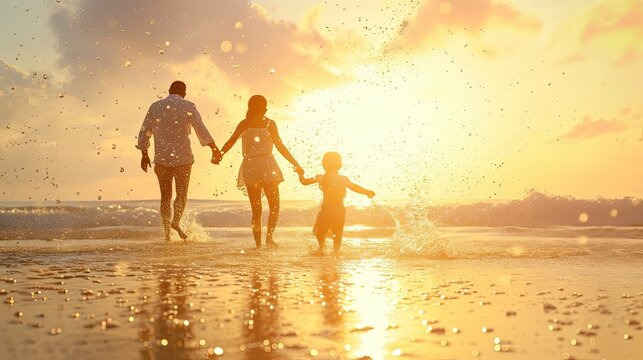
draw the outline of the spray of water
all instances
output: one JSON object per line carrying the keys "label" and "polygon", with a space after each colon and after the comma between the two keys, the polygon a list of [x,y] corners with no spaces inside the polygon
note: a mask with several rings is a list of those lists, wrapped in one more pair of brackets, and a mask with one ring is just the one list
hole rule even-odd
{"label": "spray of water", "polygon": [[448,238],[440,236],[438,229],[427,217],[427,210],[429,203],[428,199],[424,196],[415,194],[411,197],[410,201],[403,206],[390,207],[378,205],[373,200],[373,205],[390,215],[395,221],[395,232],[392,238],[391,245],[395,252],[399,254],[406,255],[439,258],[449,257],[453,254],[452,244]]}
{"label": "spray of water", "polygon": [[196,216],[196,211],[192,210],[186,212],[182,222],[183,229],[188,235],[187,241],[192,242],[205,242],[211,239],[201,224],[197,221]]}

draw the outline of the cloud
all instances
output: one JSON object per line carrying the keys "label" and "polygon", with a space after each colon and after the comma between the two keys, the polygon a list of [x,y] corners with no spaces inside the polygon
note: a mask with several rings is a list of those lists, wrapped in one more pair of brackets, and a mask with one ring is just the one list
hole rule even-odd
{"label": "cloud", "polygon": [[4,90],[9,86],[13,91],[17,87],[32,88],[36,87],[42,82],[33,77],[29,74],[8,63],[4,59],[0,59],[0,88]]}
{"label": "cloud", "polygon": [[631,32],[639,36],[643,36],[643,1],[639,0],[629,0],[631,1],[608,2],[596,8],[591,14],[584,28],[582,35],[583,40],[590,40],[623,32]]}
{"label": "cloud", "polygon": [[612,133],[618,133],[626,130],[631,127],[627,122],[614,119],[608,120],[601,118],[594,120],[589,116],[585,116],[582,122],[576,125],[569,131],[561,136],[563,139],[570,140],[580,140],[593,138]]}
{"label": "cloud", "polygon": [[491,28],[502,27],[525,31],[539,30],[541,25],[538,21],[524,15],[509,5],[492,0],[464,0],[451,2],[439,0],[426,0],[415,16],[404,21],[400,27],[398,40],[406,46],[415,46],[420,45],[428,39],[439,41],[442,37],[455,32],[461,32],[471,36],[478,36]]}
{"label": "cloud", "polygon": [[623,1],[605,1],[594,7],[586,13],[574,18],[572,23],[560,29],[561,37],[568,38],[573,41],[572,45],[576,54],[571,57],[581,57],[585,59],[600,57],[606,57],[613,67],[622,67],[639,62],[643,55],[643,43],[641,39],[643,35],[643,0],[625,0]]}
{"label": "cloud", "polygon": [[317,32],[309,28],[301,29],[293,22],[273,20],[262,7],[241,0],[223,1],[196,0],[188,1],[117,0],[105,1],[81,0],[75,8],[62,8],[51,16],[50,23],[57,37],[57,49],[60,55],[59,65],[70,70],[72,87],[82,92],[102,85],[105,89],[118,87],[125,77],[128,82],[137,84],[169,68],[167,64],[181,64],[188,63],[199,57],[207,57],[226,76],[258,92],[292,89],[313,79],[319,83],[336,81],[336,77],[326,69],[326,64],[331,61],[330,43]]}

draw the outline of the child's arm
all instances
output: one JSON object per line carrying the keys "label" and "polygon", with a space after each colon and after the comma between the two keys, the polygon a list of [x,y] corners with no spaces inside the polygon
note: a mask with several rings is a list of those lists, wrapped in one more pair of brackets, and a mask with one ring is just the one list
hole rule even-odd
{"label": "child's arm", "polygon": [[365,195],[370,198],[372,198],[375,196],[375,192],[371,191],[351,182],[348,178],[346,179],[347,183],[347,187],[351,190],[357,193]]}
{"label": "child's arm", "polygon": [[307,186],[318,182],[319,180],[317,176],[312,178],[307,178],[303,176],[304,175],[300,173],[299,176],[299,180],[301,184]]}

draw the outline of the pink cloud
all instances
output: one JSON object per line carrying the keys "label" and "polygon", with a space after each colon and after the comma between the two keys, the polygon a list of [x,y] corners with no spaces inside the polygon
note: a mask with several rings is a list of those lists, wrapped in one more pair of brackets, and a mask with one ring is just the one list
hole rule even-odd
{"label": "pink cloud", "polygon": [[568,132],[562,135],[562,138],[568,140],[579,140],[593,138],[607,134],[621,132],[628,129],[629,125],[623,121],[614,120],[606,120],[601,118],[594,120],[589,116],[585,116],[582,122],[576,125]]}
{"label": "pink cloud", "polygon": [[629,9],[623,13],[616,15],[607,7],[602,8],[595,12],[593,16],[586,25],[582,35],[583,40],[590,40],[598,37],[616,32],[625,31],[633,31],[639,35],[643,35],[643,1],[634,1]]}
{"label": "pink cloud", "polygon": [[541,24],[537,21],[524,15],[510,5],[491,0],[465,0],[449,2],[438,0],[427,0],[415,16],[404,21],[399,32],[401,40],[412,45],[417,45],[428,38],[441,36],[450,31],[464,32],[473,36],[477,35],[491,27],[509,27],[514,29],[531,31],[540,29]]}

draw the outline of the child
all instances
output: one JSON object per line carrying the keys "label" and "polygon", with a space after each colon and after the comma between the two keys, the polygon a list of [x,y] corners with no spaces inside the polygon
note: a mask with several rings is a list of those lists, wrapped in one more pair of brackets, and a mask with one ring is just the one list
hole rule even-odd
{"label": "child", "polygon": [[351,182],[348,178],[339,174],[342,164],[342,160],[340,154],[336,152],[328,152],[323,156],[322,163],[325,173],[324,175],[318,175],[313,178],[305,178],[300,172],[299,177],[300,182],[304,185],[318,184],[323,193],[323,198],[321,208],[317,216],[313,230],[314,235],[316,236],[320,247],[320,251],[325,248],[325,240],[329,231],[333,232],[334,240],[334,251],[339,251],[341,245],[344,225],[345,221],[345,211],[343,200],[346,194],[346,188],[358,193],[363,194],[371,198],[375,196],[375,193]]}

